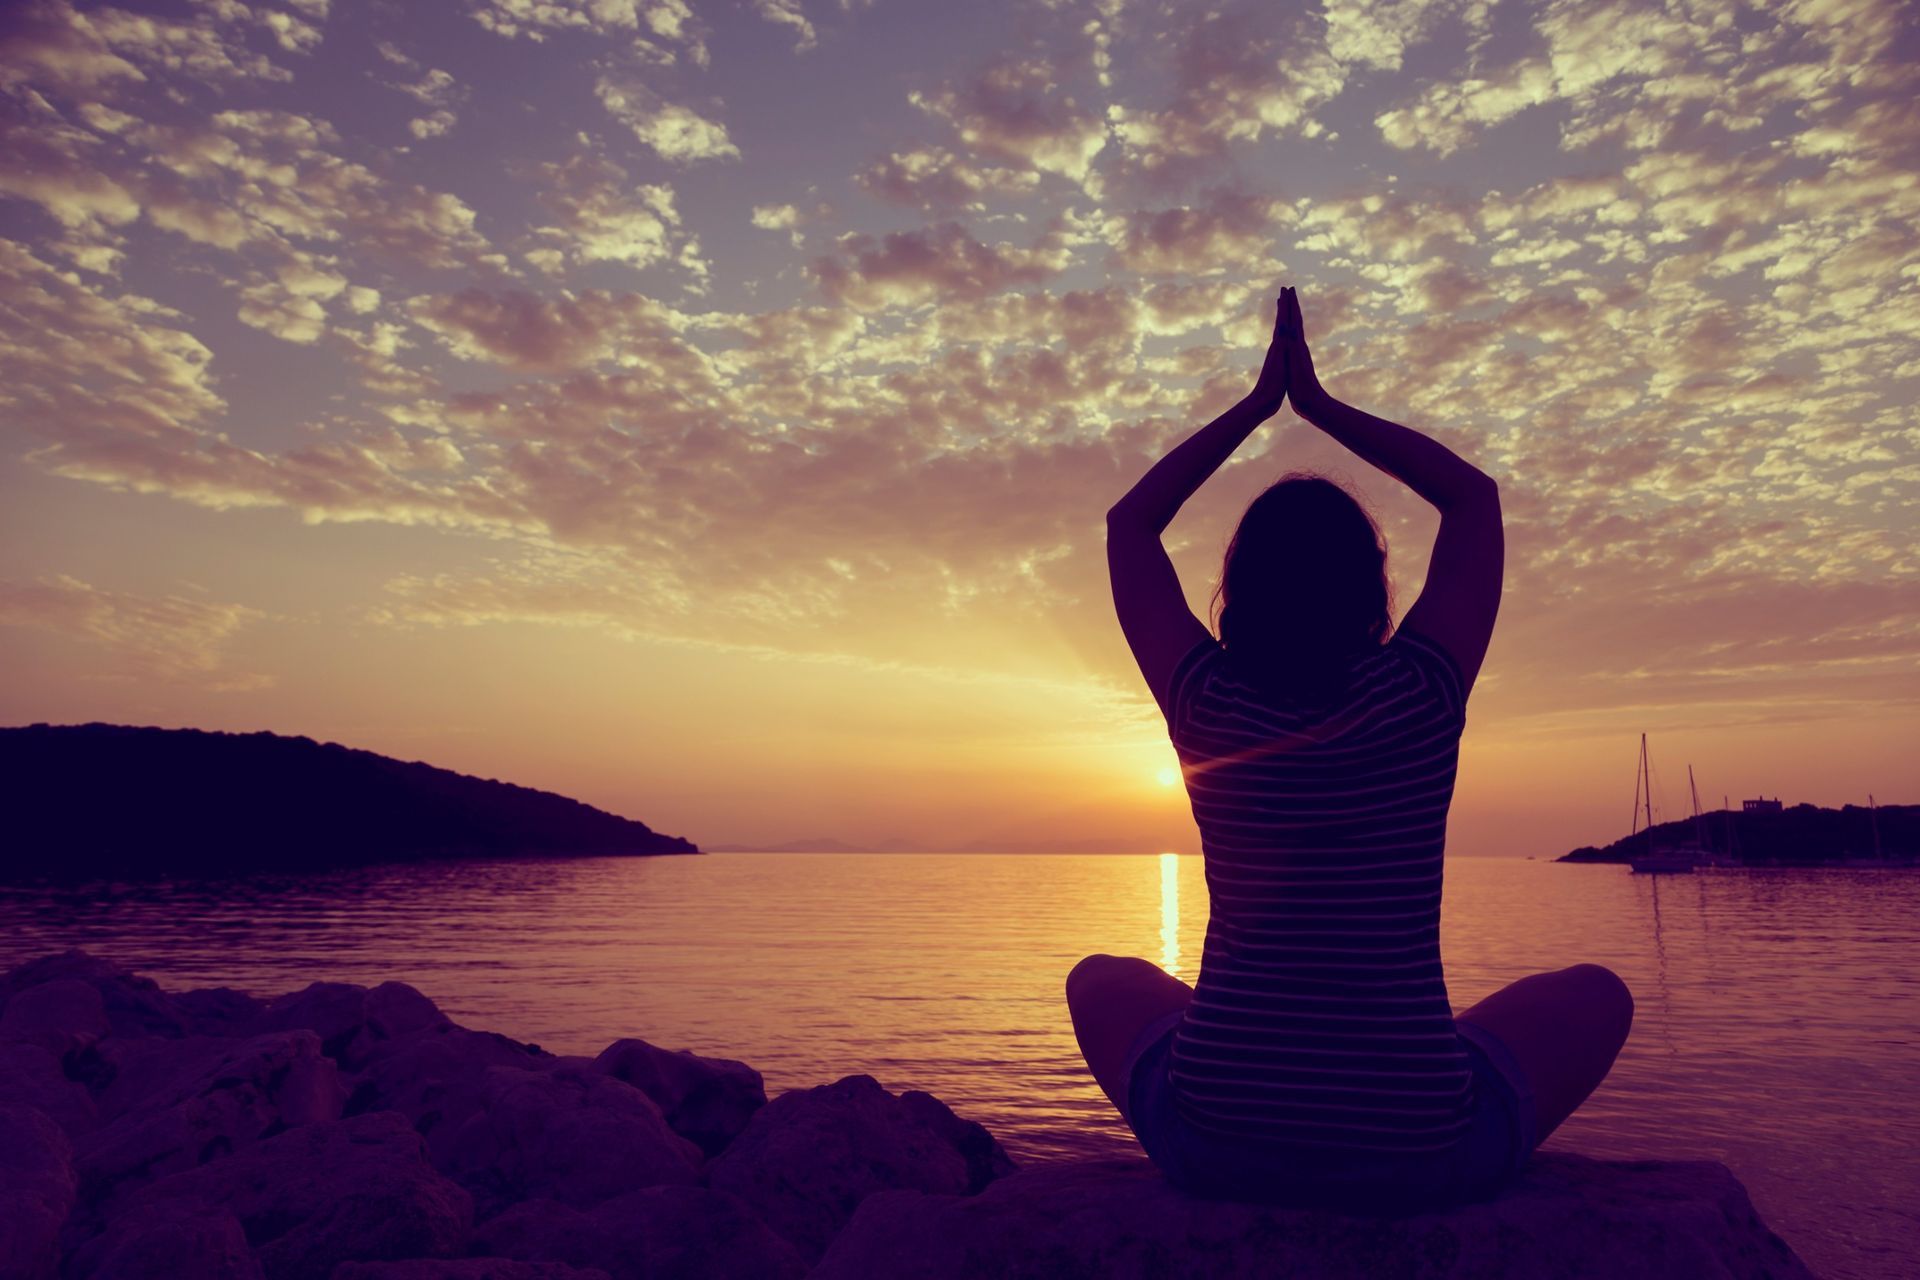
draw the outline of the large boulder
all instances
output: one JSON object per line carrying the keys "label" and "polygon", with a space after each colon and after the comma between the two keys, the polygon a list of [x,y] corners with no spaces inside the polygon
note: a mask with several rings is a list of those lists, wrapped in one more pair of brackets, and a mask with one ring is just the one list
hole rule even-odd
{"label": "large boulder", "polygon": [[1395,1219],[1347,1216],[1323,1210],[1280,1209],[1196,1198],[1172,1189],[1148,1162],[1136,1159],[1040,1166],[997,1181],[976,1196],[891,1193],[866,1198],[809,1280],[947,1280],[990,1275],[1002,1280],[1099,1280],[1119,1276],[1200,1280],[1233,1275],[1312,1276],[1320,1280],[1464,1280],[1468,1277],[1553,1277],[1557,1280],[1612,1280],[1624,1276],[1690,1277],[1704,1280],[1813,1280],[1794,1252],[1759,1220],[1743,1187],[1724,1166],[1713,1162],[1604,1162],[1562,1153],[1536,1153],[1524,1177],[1487,1202]]}
{"label": "large boulder", "polygon": [[602,1270],[614,1280],[800,1280],[808,1267],[795,1247],[764,1225],[743,1203],[725,1193],[698,1186],[660,1186],[629,1193],[585,1211],[544,1198],[515,1205],[476,1230],[475,1246],[503,1256],[533,1260],[557,1260]]}
{"label": "large boulder", "polygon": [[170,995],[170,1001],[185,1023],[189,1034],[212,1036],[244,1036],[254,1029],[265,1008],[263,1001],[248,993],[229,986],[194,989]]}
{"label": "large boulder", "polygon": [[451,1025],[430,999],[406,983],[386,982],[371,989],[348,983],[316,982],[303,989],[267,1002],[253,1025],[255,1031],[308,1029],[320,1036],[323,1052],[350,1070],[363,1064],[375,1045],[421,1031]]}
{"label": "large boulder", "polygon": [[708,1184],[737,1196],[811,1261],[817,1259],[864,1198],[876,1192],[901,1189],[960,1195],[972,1194],[1015,1168],[1011,1160],[982,1125],[962,1120],[933,1095],[912,1090],[895,1097],[870,1076],[855,1074],[829,1085],[784,1093],[757,1112],[750,1123],[708,1167]]}
{"label": "large boulder", "polygon": [[637,1038],[615,1041],[595,1059],[596,1067],[646,1093],[661,1109],[673,1130],[696,1143],[709,1156],[718,1154],[741,1131],[767,1100],[761,1073],[742,1062],[659,1048]]}
{"label": "large boulder", "polygon": [[555,1055],[502,1035],[447,1024],[372,1044],[352,1079],[345,1115],[389,1109],[403,1114],[425,1138],[436,1167],[447,1167],[449,1145],[466,1121],[484,1105],[486,1072],[496,1067],[526,1071],[550,1069],[561,1061]]}
{"label": "large boulder", "polygon": [[76,1200],[76,1183],[71,1146],[63,1130],[42,1112],[26,1107],[0,1106],[0,1280],[40,1280],[53,1275],[58,1262],[60,1232]]}
{"label": "large boulder", "polygon": [[98,987],[79,978],[59,978],[24,989],[13,996],[0,1011],[0,1040],[23,1042],[43,1048],[57,1058],[95,1043],[111,1031],[105,1003]]}
{"label": "large boulder", "polygon": [[197,1280],[262,1280],[262,1267],[251,1251],[239,1219],[224,1206],[171,1202],[144,1205],[113,1220],[104,1232],[81,1245],[70,1257],[63,1272],[69,1280],[171,1280],[189,1276]]}
{"label": "large boulder", "polygon": [[29,1107],[47,1114],[74,1140],[93,1130],[97,1124],[96,1106],[87,1089],[64,1075],[59,1059],[42,1047],[29,1043],[0,1041],[0,1104]]}
{"label": "large boulder", "polygon": [[76,980],[96,988],[112,1034],[123,1036],[182,1035],[189,1030],[185,1020],[153,980],[130,972],[112,962],[76,948],[25,962],[0,977],[0,1015],[18,996],[34,987],[61,980]]}
{"label": "large boulder", "polygon": [[345,1094],[334,1063],[321,1055],[318,1036],[301,1029],[238,1040],[195,1036],[180,1039],[108,1040],[97,1046],[96,1070],[105,1080],[97,1099],[103,1124],[78,1142],[80,1170],[89,1199],[120,1192],[141,1181],[189,1169],[283,1129],[338,1118]]}
{"label": "large boulder", "polygon": [[348,1261],[457,1256],[464,1253],[473,1218],[469,1194],[429,1166],[421,1138],[394,1112],[378,1112],[343,1120],[309,1124],[257,1142],[200,1167],[157,1180],[135,1191],[123,1211],[129,1213],[179,1205],[183,1212],[212,1205],[226,1209],[236,1217],[268,1280],[329,1280],[337,1266]]}
{"label": "large boulder", "polygon": [[702,1156],[697,1146],[669,1130],[659,1108],[643,1092],[584,1065],[564,1063],[544,1072],[493,1066],[482,1075],[480,1105],[451,1137],[445,1149],[445,1170],[475,1193],[482,1218],[507,1203],[539,1196],[584,1208],[638,1188],[668,1183],[689,1184],[698,1180]]}

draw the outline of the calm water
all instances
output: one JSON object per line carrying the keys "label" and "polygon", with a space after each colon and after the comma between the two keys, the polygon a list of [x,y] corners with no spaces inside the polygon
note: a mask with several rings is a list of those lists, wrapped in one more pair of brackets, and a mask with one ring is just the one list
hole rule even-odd
{"label": "calm water", "polygon": [[[456,1020],[570,1053],[593,1053],[621,1035],[745,1060],[764,1072],[770,1093],[865,1071],[891,1089],[927,1089],[993,1130],[1018,1160],[1139,1150],[1081,1065],[1061,995],[1065,972],[1093,951],[1144,955],[1191,982],[1207,913],[1199,858],[1026,855],[713,855],[699,857],[448,864],[242,881],[66,891],[0,889],[0,964],[76,944],[149,974],[171,989],[222,983],[270,995],[322,978],[370,983],[398,976],[425,990]],[[1637,993],[1635,1031],[1606,1083],[1545,1145],[1601,1157],[1717,1158],[1743,1178],[1764,1215],[1823,1278],[1920,1275],[1920,874],[1861,870],[1724,871],[1681,877],[1632,876],[1625,868],[1453,857],[1446,873],[1442,946],[1456,1010],[1524,974],[1588,960],[1614,967]]]}

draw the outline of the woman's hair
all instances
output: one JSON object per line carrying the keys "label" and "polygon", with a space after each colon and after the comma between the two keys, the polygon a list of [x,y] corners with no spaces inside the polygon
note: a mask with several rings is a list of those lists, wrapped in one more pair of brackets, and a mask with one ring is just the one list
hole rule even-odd
{"label": "woman's hair", "polygon": [[1387,549],[1377,524],[1351,492],[1323,475],[1297,470],[1284,475],[1249,504],[1226,549],[1221,577],[1213,596],[1219,640],[1238,668],[1264,687],[1292,695],[1329,694],[1355,654],[1385,641],[1391,629],[1391,589],[1386,567]]}

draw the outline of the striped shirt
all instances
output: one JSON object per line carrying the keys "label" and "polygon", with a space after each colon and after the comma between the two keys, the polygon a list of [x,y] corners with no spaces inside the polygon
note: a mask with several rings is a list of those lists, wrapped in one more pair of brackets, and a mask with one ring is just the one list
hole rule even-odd
{"label": "striped shirt", "polygon": [[1443,844],[1464,720],[1464,686],[1456,663],[1435,642],[1405,630],[1352,662],[1345,696],[1318,709],[1258,690],[1212,637],[1195,645],[1176,665],[1168,705],[1169,728],[1202,839],[1211,910],[1194,997],[1173,1041],[1170,1069],[1176,1106],[1192,1125],[1265,1145],[1408,1153],[1446,1148],[1465,1133],[1473,1100],[1470,1063],[1455,1031],[1438,946]]}

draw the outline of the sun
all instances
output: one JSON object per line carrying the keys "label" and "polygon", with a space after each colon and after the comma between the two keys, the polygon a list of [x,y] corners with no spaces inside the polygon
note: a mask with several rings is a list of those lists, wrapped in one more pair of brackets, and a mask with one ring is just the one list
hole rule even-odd
{"label": "sun", "polygon": [[1180,779],[1179,770],[1171,767],[1162,767],[1157,774],[1157,781],[1164,787],[1173,787]]}

